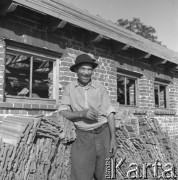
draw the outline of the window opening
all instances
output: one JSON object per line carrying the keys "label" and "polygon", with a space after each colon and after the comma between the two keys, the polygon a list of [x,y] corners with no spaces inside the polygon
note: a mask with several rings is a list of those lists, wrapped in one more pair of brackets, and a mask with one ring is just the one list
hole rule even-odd
{"label": "window opening", "polygon": [[136,105],[136,79],[129,77],[125,77],[121,75],[118,74],[117,79],[117,100],[120,104],[134,106]]}
{"label": "window opening", "polygon": [[34,55],[27,54],[14,51],[7,51],[6,56],[6,80],[5,95],[24,97],[37,98],[45,98],[52,99],[52,90],[51,90],[53,83],[53,65],[54,61],[50,59],[47,59],[42,56],[42,57]]}
{"label": "window opening", "polygon": [[166,85],[163,85],[155,83],[154,85],[154,89],[155,103],[155,107],[165,108],[167,107],[166,98]]}

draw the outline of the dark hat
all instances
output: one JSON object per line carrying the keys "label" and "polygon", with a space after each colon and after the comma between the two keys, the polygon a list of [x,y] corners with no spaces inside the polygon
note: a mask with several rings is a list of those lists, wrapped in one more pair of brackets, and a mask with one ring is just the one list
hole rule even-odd
{"label": "dark hat", "polygon": [[83,64],[84,63],[90,63],[92,66],[94,70],[98,65],[99,64],[95,63],[95,60],[90,57],[90,56],[86,54],[82,54],[78,56],[77,57],[74,65],[71,66],[70,69],[72,72],[75,72],[75,68],[79,65]]}

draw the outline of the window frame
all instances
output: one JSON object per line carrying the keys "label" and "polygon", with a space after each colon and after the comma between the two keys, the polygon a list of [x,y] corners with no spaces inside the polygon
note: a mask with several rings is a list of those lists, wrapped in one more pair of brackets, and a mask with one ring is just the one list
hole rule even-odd
{"label": "window frame", "polygon": [[138,82],[138,78],[139,78],[138,76],[142,75],[142,74],[135,72],[136,73],[127,71],[121,72],[124,71],[119,69],[117,72],[117,78],[118,80],[118,76],[124,77],[124,89],[128,88],[127,87],[126,80],[126,78],[131,78],[129,79],[135,80],[135,84],[134,82],[135,86],[135,105],[128,105],[127,102],[127,91],[124,92],[125,98],[124,96],[125,100],[124,98],[125,102],[125,104],[121,104],[119,103],[118,98],[118,92],[117,95],[117,101],[119,104],[119,105],[124,106],[131,107],[135,107],[139,106],[139,97],[138,99],[139,95]]}
{"label": "window frame", "polygon": [[[169,97],[168,99],[169,95],[168,86],[168,82],[162,82],[158,80],[155,80],[154,83],[154,104],[155,106],[153,106],[157,109],[169,109]],[[165,97],[166,95],[165,100],[165,107],[160,107],[160,90],[160,86],[164,86],[165,88]],[[159,106],[157,107],[156,108],[155,96],[155,85],[159,86],[158,87],[158,92],[159,90],[158,95],[159,100],[157,101],[159,101],[158,104]]]}
{"label": "window frame", "polygon": [[[20,102],[18,101],[24,102],[28,101],[29,102],[36,102],[40,103],[40,101],[43,102],[50,103],[54,104],[56,101],[56,105],[59,101],[59,83],[57,83],[59,80],[59,62],[62,55],[62,53],[58,53],[48,50],[42,48],[34,47],[27,45],[21,44],[20,46],[17,42],[17,45],[13,44],[13,45],[7,43],[6,48],[6,50],[5,57],[8,52],[13,52],[17,53],[21,55],[26,55],[30,56],[30,62],[32,62],[32,57],[39,57],[44,59],[45,60],[52,61],[53,63],[53,78],[52,83],[53,81],[52,88],[53,86],[52,93],[52,98],[45,98],[27,97],[26,96],[24,97],[9,95],[5,95],[6,92],[4,87],[4,101],[9,102]],[[33,73],[31,67],[30,68],[30,72],[29,81],[31,81],[30,84],[30,90],[32,93],[32,75]],[[5,70],[4,75],[5,83],[6,85],[6,56],[5,58]]]}

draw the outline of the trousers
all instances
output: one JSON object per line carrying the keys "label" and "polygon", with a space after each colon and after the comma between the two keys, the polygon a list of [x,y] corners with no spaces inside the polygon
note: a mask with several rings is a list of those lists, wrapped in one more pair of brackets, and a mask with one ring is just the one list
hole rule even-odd
{"label": "trousers", "polygon": [[101,132],[97,133],[81,131],[77,129],[76,130],[77,137],[75,142],[72,144],[71,155],[71,180],[93,180],[94,178],[97,180],[105,180],[105,172],[106,166],[105,168],[106,159],[110,157],[109,149],[110,147],[110,135],[109,128],[107,125]]}

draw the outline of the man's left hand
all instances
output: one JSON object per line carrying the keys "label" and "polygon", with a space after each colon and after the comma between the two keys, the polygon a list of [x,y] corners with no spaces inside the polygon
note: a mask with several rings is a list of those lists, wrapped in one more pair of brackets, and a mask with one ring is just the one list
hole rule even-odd
{"label": "man's left hand", "polygon": [[114,138],[112,138],[110,144],[110,153],[112,158],[116,152],[117,148],[117,146],[116,139]]}

